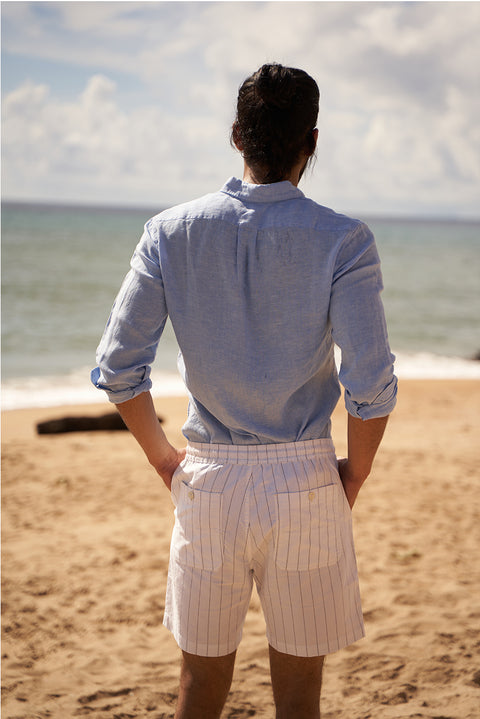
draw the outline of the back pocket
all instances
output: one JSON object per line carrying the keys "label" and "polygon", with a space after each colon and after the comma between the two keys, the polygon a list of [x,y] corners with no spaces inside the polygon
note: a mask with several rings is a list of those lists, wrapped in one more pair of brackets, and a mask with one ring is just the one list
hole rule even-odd
{"label": "back pocket", "polygon": [[208,571],[216,570],[222,565],[223,547],[221,528],[221,493],[214,493],[197,489],[182,481],[178,489],[178,495],[176,499],[176,517],[172,542],[177,560],[180,564]]}
{"label": "back pocket", "polygon": [[336,564],[340,556],[341,548],[341,529],[343,514],[339,510],[339,488],[336,483],[299,492],[280,493],[276,495],[278,512],[275,557],[277,566],[281,569],[289,571],[305,571]]}

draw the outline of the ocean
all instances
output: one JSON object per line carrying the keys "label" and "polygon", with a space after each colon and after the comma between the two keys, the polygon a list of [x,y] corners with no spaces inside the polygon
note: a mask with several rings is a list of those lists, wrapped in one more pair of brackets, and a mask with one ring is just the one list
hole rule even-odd
{"label": "ocean", "polygon": [[[42,205],[3,203],[2,211],[2,409],[64,405],[104,401],[106,395],[90,386],[89,371],[95,364],[95,351],[114,300],[146,221],[163,208],[140,209]],[[392,351],[397,355],[396,370],[400,378],[480,378],[480,361],[473,359],[480,354],[480,222],[374,218],[362,217],[374,232],[382,262],[385,289],[383,295]],[[155,395],[184,395],[184,388],[176,369],[177,344],[171,326],[167,324],[152,373]]]}

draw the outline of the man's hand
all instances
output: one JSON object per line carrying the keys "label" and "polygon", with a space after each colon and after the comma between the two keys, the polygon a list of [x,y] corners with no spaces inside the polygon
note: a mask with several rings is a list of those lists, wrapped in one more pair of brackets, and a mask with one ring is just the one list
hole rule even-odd
{"label": "man's hand", "polygon": [[352,509],[363,482],[353,476],[351,472],[351,466],[348,459],[344,458],[340,458],[338,461],[338,470],[350,508]]}
{"label": "man's hand", "polygon": [[149,462],[155,469],[170,491],[171,483],[174,472],[185,456],[186,449],[176,449],[168,441],[157,417],[150,392],[144,392],[132,399],[117,405],[118,410],[126,425],[142,448]]}
{"label": "man's hand", "polygon": [[162,479],[169,490],[171,491],[171,486],[173,475],[181,462],[185,458],[186,448],[178,450],[170,445],[171,449],[168,455],[163,458],[160,464],[156,463],[154,467],[158,474]]}

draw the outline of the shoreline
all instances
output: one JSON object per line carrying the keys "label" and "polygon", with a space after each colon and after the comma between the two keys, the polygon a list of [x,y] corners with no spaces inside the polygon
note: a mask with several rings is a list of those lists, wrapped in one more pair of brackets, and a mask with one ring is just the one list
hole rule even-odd
{"label": "shoreline", "polygon": [[[90,368],[76,369],[65,376],[46,376],[10,378],[4,379],[1,387],[2,411],[87,405],[102,405],[107,401],[104,393],[93,387],[88,380]],[[454,380],[473,381],[480,380],[480,360],[439,355],[423,352],[418,352],[413,354],[401,353],[396,354],[395,372],[400,381],[447,381]],[[151,376],[153,383],[152,393],[154,398],[160,400],[166,397],[174,397],[187,396],[187,391],[178,371],[153,369]],[[340,362],[340,353],[336,350],[335,357],[338,370]]]}
{"label": "shoreline", "polygon": [[[173,508],[169,494],[129,433],[116,431],[37,435],[34,423],[69,415],[101,415],[115,409],[107,403],[2,411],[3,474],[2,478],[3,664],[3,713],[7,717],[62,719],[88,713],[98,719],[119,716],[173,718],[181,652],[162,623]],[[479,615],[473,601],[479,585],[480,496],[476,490],[480,460],[480,380],[399,380],[398,406],[392,414],[372,472],[355,505],[353,515],[366,638],[326,659],[321,706],[324,719],[364,719],[366,712],[377,719],[415,716],[430,719],[443,715],[474,719],[479,715],[480,675],[472,660],[480,641]],[[271,718],[273,712],[264,624],[258,596],[253,594],[224,716]],[[181,433],[188,397],[159,397],[154,400],[168,438],[179,447],[186,442]],[[346,414],[341,400],[332,416],[332,434],[339,456],[346,453]]]}

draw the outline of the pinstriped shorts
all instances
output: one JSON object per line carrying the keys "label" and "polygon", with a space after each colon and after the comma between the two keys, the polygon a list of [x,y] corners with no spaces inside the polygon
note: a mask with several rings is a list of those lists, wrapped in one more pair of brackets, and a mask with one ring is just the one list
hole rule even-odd
{"label": "pinstriped shorts", "polygon": [[223,656],[236,650],[241,639],[243,625],[255,580],[266,623],[267,639],[277,651],[298,656],[319,656],[334,652],[360,639],[364,632],[352,531],[351,512],[339,477],[333,444],[330,438],[285,444],[253,445],[231,445],[191,444],[172,481],[172,497],[175,507],[175,520],[171,545],[164,624],[171,631],[183,651],[202,656]]}

